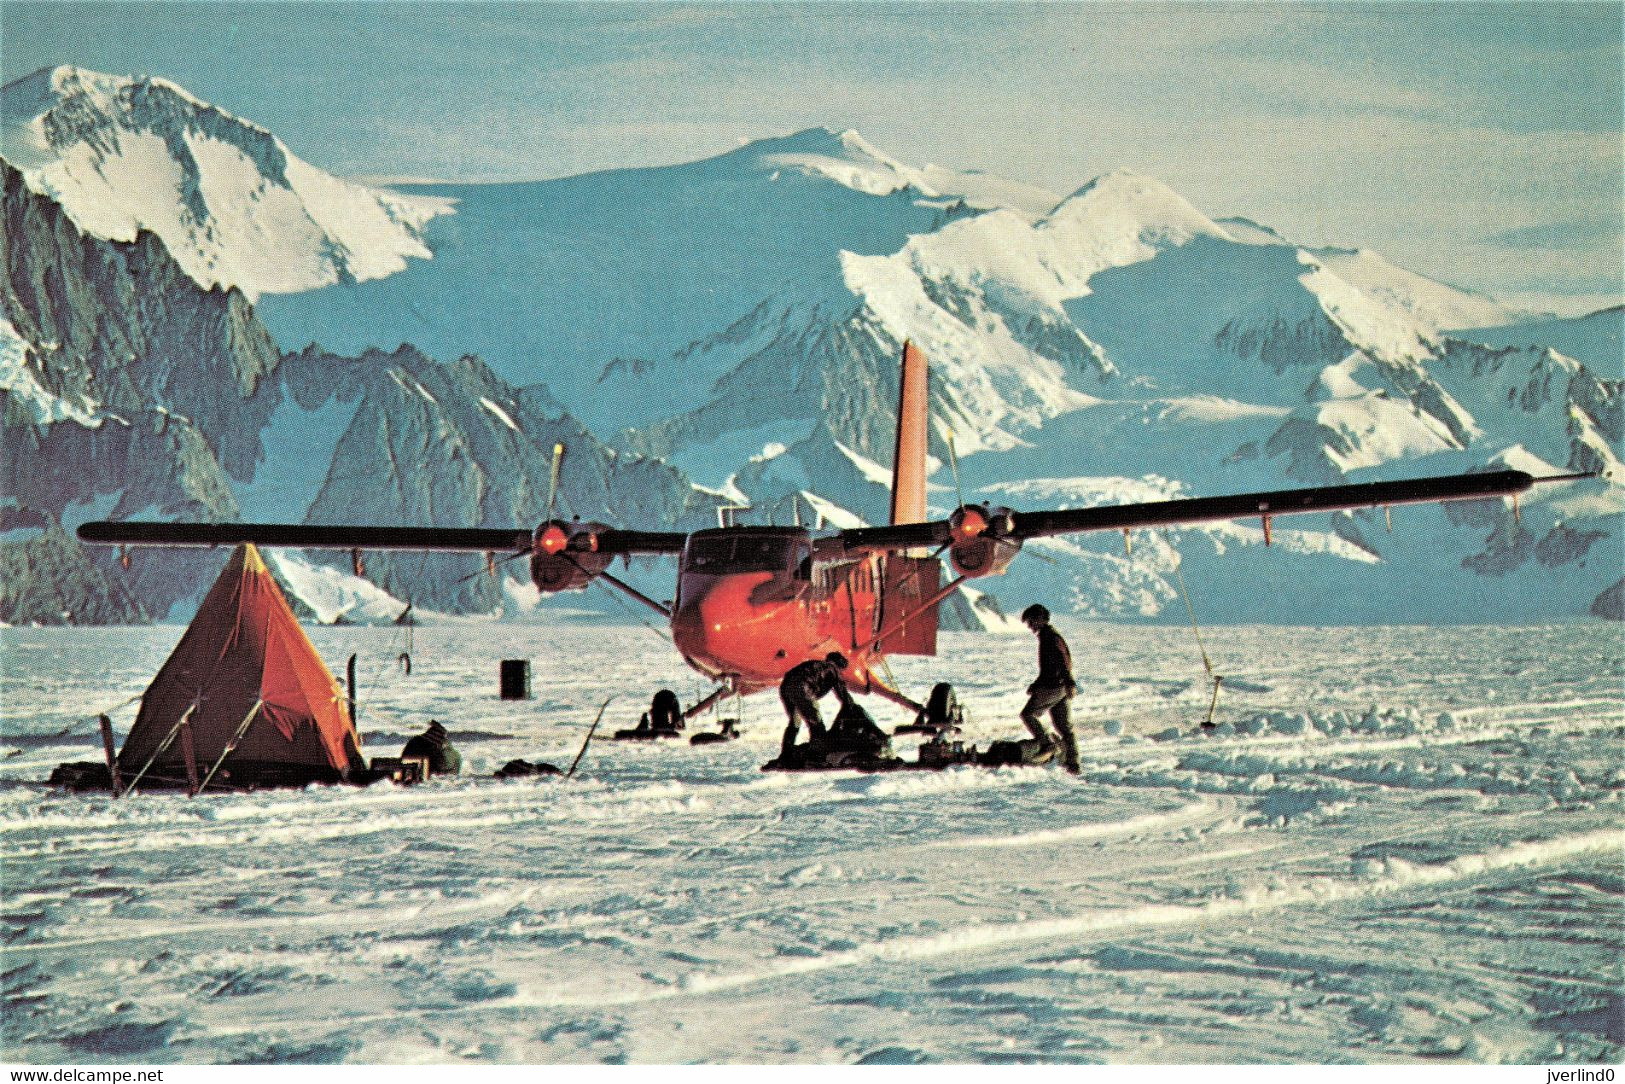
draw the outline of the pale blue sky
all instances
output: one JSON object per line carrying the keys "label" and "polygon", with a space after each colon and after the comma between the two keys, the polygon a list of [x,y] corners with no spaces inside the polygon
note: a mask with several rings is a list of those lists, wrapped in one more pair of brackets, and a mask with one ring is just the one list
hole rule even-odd
{"label": "pale blue sky", "polygon": [[163,75],[224,109],[267,126],[307,160],[340,174],[482,180],[545,178],[616,166],[664,164],[710,156],[748,140],[816,125],[855,129],[905,163],[978,168],[1068,193],[1110,168],[1130,167],[1163,179],[1211,215],[1245,214],[1305,243],[1368,246],[1413,269],[1514,301],[1574,312],[1621,300],[1622,5],[1617,3],[1275,4],[872,4],[22,3],[0,4],[0,69],[7,81],[49,64],[72,63],[110,73]]}

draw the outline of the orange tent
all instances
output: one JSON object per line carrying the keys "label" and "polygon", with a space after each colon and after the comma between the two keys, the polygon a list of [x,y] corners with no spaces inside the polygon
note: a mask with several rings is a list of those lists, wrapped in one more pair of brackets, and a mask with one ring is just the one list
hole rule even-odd
{"label": "orange tent", "polygon": [[195,618],[143,697],[139,713],[118,755],[118,769],[127,785],[185,786],[190,774],[208,789],[337,782],[365,766],[345,695],[307,637],[254,545],[239,545],[203,601]]}

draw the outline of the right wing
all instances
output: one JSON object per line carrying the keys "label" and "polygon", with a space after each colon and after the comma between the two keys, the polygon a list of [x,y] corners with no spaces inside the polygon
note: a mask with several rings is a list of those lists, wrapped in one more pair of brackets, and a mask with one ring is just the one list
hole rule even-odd
{"label": "right wing", "polygon": [[558,526],[566,538],[574,540],[591,534],[592,552],[614,556],[626,554],[664,554],[681,552],[687,533],[622,530],[595,524],[549,522],[534,532],[525,529],[295,524],[172,523],[100,521],[83,524],[76,533],[83,542],[110,545],[176,547],[213,547],[252,543],[260,546],[344,550],[393,550],[499,553],[531,552],[539,535],[549,527]]}

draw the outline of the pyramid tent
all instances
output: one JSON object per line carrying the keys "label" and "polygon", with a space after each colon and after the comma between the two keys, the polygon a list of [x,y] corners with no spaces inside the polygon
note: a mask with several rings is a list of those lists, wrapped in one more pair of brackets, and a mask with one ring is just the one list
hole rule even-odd
{"label": "pyramid tent", "polygon": [[290,785],[339,780],[365,766],[345,695],[303,631],[255,546],[246,543],[236,549],[182,638],[143,696],[141,708],[118,756],[119,771],[127,783],[145,770],[142,785],[185,785],[187,763],[181,725],[183,718],[190,725],[196,770],[200,780],[218,766],[212,786]]}

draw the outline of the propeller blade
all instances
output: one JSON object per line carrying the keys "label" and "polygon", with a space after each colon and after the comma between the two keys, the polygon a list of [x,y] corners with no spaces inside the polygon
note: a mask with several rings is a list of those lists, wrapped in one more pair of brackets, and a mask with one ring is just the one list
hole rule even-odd
{"label": "propeller blade", "polygon": [[560,482],[562,461],[566,446],[560,441],[554,445],[550,475],[549,494],[545,519],[549,520],[553,519],[553,512]]}

